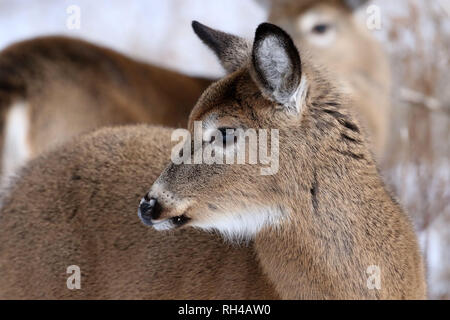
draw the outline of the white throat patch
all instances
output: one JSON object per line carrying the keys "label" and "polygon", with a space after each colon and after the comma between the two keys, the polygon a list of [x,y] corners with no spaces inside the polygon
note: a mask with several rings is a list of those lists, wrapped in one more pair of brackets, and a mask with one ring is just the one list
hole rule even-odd
{"label": "white throat patch", "polygon": [[227,240],[231,241],[246,242],[254,238],[264,227],[278,225],[284,217],[283,213],[280,209],[268,207],[258,207],[260,208],[248,209],[244,211],[227,212],[219,213],[213,217],[212,216],[210,221],[198,222],[193,221],[191,225],[193,227],[208,231],[217,231]]}

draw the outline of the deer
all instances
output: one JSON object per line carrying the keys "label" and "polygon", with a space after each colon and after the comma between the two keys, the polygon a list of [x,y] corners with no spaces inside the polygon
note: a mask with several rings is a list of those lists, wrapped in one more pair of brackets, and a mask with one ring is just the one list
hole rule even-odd
{"label": "deer", "polygon": [[95,45],[83,40],[59,36],[47,36],[15,43],[0,52],[0,127],[1,171],[4,178],[15,173],[23,164],[45,151],[65,142],[78,135],[105,126],[143,123],[164,125],[173,127],[186,126],[189,113],[200,95],[212,81],[198,77],[193,77],[132,59],[113,50]]}
{"label": "deer", "polygon": [[296,44],[301,45],[304,51],[310,54],[318,65],[326,67],[335,79],[340,81],[340,88],[352,97],[356,115],[367,132],[370,142],[371,149],[379,162],[383,163],[390,127],[391,107],[390,103],[391,89],[391,78],[389,60],[373,33],[377,31],[370,30],[355,17],[354,12],[365,5],[368,1],[327,0],[323,1],[299,0],[264,0],[264,4],[269,10],[269,21],[280,26],[289,32]]}
{"label": "deer", "polygon": [[[0,54],[0,129],[1,170],[5,185],[14,173],[29,160],[46,150],[65,142],[78,135],[105,126],[142,123],[165,125],[174,127],[186,125],[189,112],[200,95],[213,80],[189,76],[134,60],[112,50],[98,46],[82,40],[58,36],[52,36],[23,41],[4,49]],[[270,8],[270,20],[290,31],[297,44],[301,44],[318,62],[329,70],[336,70],[335,75],[354,98],[357,114],[368,129],[372,149],[378,159],[382,161],[389,124],[389,71],[385,56],[369,32],[357,23],[350,12],[358,7],[345,1],[284,1],[272,0]]]}
{"label": "deer", "polygon": [[[187,136],[179,141],[173,129],[145,125],[107,128],[77,138],[30,161],[2,199],[0,218],[0,299],[100,299],[426,299],[426,286],[424,266],[412,222],[382,181],[366,137],[345,96],[295,44],[283,29],[270,23],[262,23],[257,27],[253,41],[214,29],[195,21],[192,25],[195,33],[217,56],[228,75],[209,86],[198,100],[190,114],[187,129],[192,137],[200,124],[203,131],[200,145]],[[239,128],[278,129],[278,140],[270,140],[270,151],[278,144],[279,169],[274,174],[261,174],[266,164],[258,162],[236,164],[174,162],[174,155],[187,160],[184,146],[191,145],[191,157],[203,145],[216,155],[233,155],[240,150],[240,139],[247,139],[234,133]],[[80,267],[80,290],[68,290],[66,269],[72,265]],[[183,145],[183,149],[173,148],[173,140]]]}

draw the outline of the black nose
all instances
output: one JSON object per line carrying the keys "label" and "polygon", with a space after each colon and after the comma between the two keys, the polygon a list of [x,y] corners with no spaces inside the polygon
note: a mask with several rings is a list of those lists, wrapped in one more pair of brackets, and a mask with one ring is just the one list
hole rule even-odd
{"label": "black nose", "polygon": [[153,225],[152,220],[155,220],[159,218],[161,214],[162,210],[162,208],[159,202],[154,198],[150,198],[146,195],[141,201],[138,210],[138,215],[144,224],[149,225],[149,226]]}

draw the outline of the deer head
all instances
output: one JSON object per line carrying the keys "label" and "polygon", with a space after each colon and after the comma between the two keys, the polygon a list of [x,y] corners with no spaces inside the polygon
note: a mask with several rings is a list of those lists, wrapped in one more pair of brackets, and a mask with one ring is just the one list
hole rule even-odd
{"label": "deer head", "polygon": [[[143,222],[159,230],[190,226],[208,230],[214,229],[229,237],[250,238],[267,225],[275,225],[291,217],[292,202],[296,202],[300,191],[309,190],[313,175],[311,168],[315,152],[321,147],[335,144],[333,133],[340,132],[335,126],[339,126],[348,131],[348,139],[358,128],[348,120],[344,114],[331,110],[338,105],[337,96],[326,81],[306,63],[302,63],[299,52],[288,34],[274,24],[264,23],[257,28],[253,44],[239,37],[214,30],[194,21],[193,28],[197,35],[213,50],[228,73],[226,77],[210,86],[204,93],[192,111],[189,121],[189,136],[184,143],[191,163],[169,164],[142,200],[139,209],[139,215]],[[272,133],[277,132],[267,145],[267,149],[278,149],[279,169],[273,174],[260,174],[265,164],[258,161],[250,163],[252,146],[261,147],[261,130],[267,130]],[[216,157],[234,155],[244,148],[249,149],[242,164],[222,164],[191,161],[200,148],[211,151]],[[234,134],[238,130],[253,130],[259,134],[257,141],[248,140],[248,146],[240,144],[247,136]],[[202,129],[201,142],[194,141],[197,135],[196,129]]]}

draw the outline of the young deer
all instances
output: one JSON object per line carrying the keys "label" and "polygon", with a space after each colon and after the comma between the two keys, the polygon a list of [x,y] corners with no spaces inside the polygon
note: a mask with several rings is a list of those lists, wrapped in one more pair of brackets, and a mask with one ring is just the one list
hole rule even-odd
{"label": "young deer", "polygon": [[382,160],[387,141],[390,124],[390,90],[391,84],[389,62],[381,47],[366,25],[362,25],[355,17],[353,12],[368,1],[326,0],[319,1],[313,0],[269,0],[270,5],[270,13],[269,20],[283,28],[291,34],[295,43],[301,46],[304,51],[309,53],[316,63],[325,66],[335,79],[341,82],[338,86],[352,97],[355,114],[367,130],[372,149],[379,160]]}
{"label": "young deer", "polygon": [[20,165],[44,151],[77,135],[108,125],[146,123],[173,126],[185,126],[190,111],[201,94],[211,81],[187,76],[133,60],[116,52],[79,40],[61,37],[44,37],[17,43],[3,50],[0,54],[0,170],[5,175],[15,172]]}
{"label": "young deer", "polygon": [[[241,141],[224,128],[279,129],[279,171],[272,175],[260,175],[261,164],[222,165],[218,164],[170,164],[163,170],[170,153],[170,130],[145,126],[107,129],[82,137],[31,162],[23,171],[20,178],[4,199],[0,219],[0,298],[194,298],[377,299],[421,299],[426,297],[424,270],[414,231],[407,216],[385,188],[365,142],[364,134],[331,84],[308,62],[300,56],[290,37],[275,25],[264,23],[257,28],[253,45],[241,38],[214,30],[195,22],[193,26],[198,36],[214,51],[229,74],[206,90],[191,113],[188,126],[193,133],[197,121],[202,121],[203,129],[225,131],[226,147],[219,141],[192,142],[194,156],[200,147],[214,145],[216,155],[236,152]],[[77,264],[81,269],[81,290],[66,290],[66,267]],[[144,187],[154,181],[153,186],[140,202],[139,215],[142,221],[153,228],[146,230],[135,216],[135,205]],[[200,230],[214,230],[228,238],[246,240],[242,246],[227,246],[215,235]],[[374,289],[367,280],[378,267],[379,282]],[[163,229],[175,230],[170,233],[158,231]]]}

